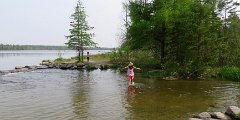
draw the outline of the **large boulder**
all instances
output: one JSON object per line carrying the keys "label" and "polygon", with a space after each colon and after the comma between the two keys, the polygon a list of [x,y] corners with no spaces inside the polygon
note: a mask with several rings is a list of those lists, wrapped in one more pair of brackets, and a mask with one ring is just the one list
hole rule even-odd
{"label": "large boulder", "polygon": [[231,118],[225,114],[221,112],[215,112],[211,113],[212,118],[223,120],[231,120]]}
{"label": "large boulder", "polygon": [[15,69],[22,69],[24,67],[20,66],[16,66]]}
{"label": "large boulder", "polygon": [[235,106],[229,106],[226,111],[225,114],[226,114],[233,118],[236,118],[239,113],[240,115],[240,108],[239,108]]}

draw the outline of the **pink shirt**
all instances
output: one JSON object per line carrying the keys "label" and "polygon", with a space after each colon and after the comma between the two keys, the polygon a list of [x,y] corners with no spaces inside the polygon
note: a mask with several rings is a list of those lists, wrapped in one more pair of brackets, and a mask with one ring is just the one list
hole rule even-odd
{"label": "pink shirt", "polygon": [[128,76],[134,76],[134,68],[132,69],[128,68],[127,73]]}

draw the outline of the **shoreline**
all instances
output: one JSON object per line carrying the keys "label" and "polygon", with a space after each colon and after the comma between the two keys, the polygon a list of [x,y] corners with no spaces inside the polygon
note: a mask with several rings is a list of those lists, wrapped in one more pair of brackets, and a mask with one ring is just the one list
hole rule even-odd
{"label": "shoreline", "polygon": [[109,69],[114,68],[114,65],[108,62],[87,62],[83,63],[69,62],[54,62],[48,61],[50,62],[43,62],[38,65],[34,65],[28,66],[29,65],[22,67],[24,66],[15,66],[15,69],[9,70],[0,70],[0,75],[5,75],[13,73],[25,72],[29,72],[34,71],[40,69],[53,69],[70,70],[79,70],[84,69],[91,70],[98,69],[105,70]]}

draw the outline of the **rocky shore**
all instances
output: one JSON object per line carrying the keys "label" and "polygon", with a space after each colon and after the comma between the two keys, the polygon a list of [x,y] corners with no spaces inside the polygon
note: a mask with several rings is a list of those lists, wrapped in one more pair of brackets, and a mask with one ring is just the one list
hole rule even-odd
{"label": "rocky shore", "polygon": [[219,112],[203,112],[197,115],[195,115],[191,118],[188,119],[191,120],[240,120],[240,108],[236,106],[229,106],[226,111],[225,113]]}
{"label": "rocky shore", "polygon": [[50,62],[43,62],[39,65],[25,66],[16,66],[14,70],[0,70],[0,75],[5,75],[10,73],[27,72],[33,71],[39,69],[53,69],[72,70],[86,69],[90,70],[97,69],[105,70],[111,68],[112,68],[113,65],[109,63],[105,62],[95,62],[81,63],[77,63],[61,62],[52,62],[48,61]]}

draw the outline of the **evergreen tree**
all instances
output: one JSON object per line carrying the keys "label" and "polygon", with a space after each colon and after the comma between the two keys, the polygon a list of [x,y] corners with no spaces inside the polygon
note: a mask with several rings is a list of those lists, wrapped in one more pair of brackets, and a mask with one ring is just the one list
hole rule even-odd
{"label": "evergreen tree", "polygon": [[75,11],[71,16],[70,18],[72,19],[71,26],[73,28],[69,29],[70,33],[71,34],[65,37],[69,40],[66,44],[68,47],[74,49],[78,51],[79,62],[83,62],[83,55],[84,47],[87,46],[96,46],[96,43],[91,40],[93,36],[93,34],[88,32],[94,27],[90,27],[87,22],[86,19],[87,15],[85,14],[84,7],[82,5],[81,1],[79,0],[76,7],[75,6]]}

